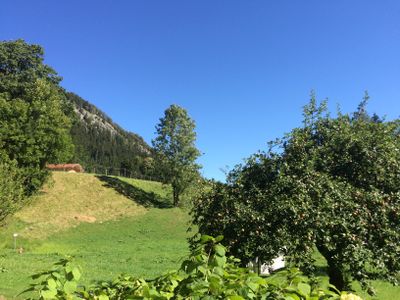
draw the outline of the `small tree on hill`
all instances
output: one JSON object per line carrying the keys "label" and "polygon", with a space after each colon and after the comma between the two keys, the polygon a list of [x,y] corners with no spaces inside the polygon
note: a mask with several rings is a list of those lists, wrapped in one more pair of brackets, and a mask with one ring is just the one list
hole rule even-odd
{"label": "small tree on hill", "polygon": [[174,206],[178,205],[180,200],[180,196],[189,186],[198,175],[199,165],[194,161],[199,157],[200,153],[195,144],[196,137],[194,121],[188,115],[186,110],[176,105],[171,105],[165,112],[164,116],[156,127],[157,136],[152,142],[157,155],[157,168],[161,174],[163,182],[171,184],[173,191],[173,202]]}
{"label": "small tree on hill", "polygon": [[370,279],[381,278],[396,282],[399,277],[400,263],[400,120],[387,122],[376,117],[370,117],[365,113],[365,101],[353,115],[340,114],[335,118],[330,117],[324,104],[318,106],[314,98],[304,110],[304,126],[293,130],[281,140],[271,144],[281,150],[257,154],[250,158],[245,165],[239,166],[229,174],[228,184],[217,184],[196,201],[193,210],[194,223],[198,225],[200,233],[223,234],[229,242],[231,252],[246,260],[257,256],[267,261],[284,251],[288,259],[309,272],[313,271],[315,246],[327,261],[330,280],[340,291],[347,288],[350,280],[357,280],[364,284]]}

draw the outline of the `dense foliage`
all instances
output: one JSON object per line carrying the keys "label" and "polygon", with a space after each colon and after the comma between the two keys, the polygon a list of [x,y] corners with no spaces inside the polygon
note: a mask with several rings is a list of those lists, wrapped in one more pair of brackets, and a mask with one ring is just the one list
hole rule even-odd
{"label": "dense foliage", "polygon": [[21,40],[7,42],[0,42],[0,151],[4,160],[15,162],[22,176],[26,195],[38,190],[46,179],[48,174],[45,168],[46,163],[52,162],[65,161],[72,155],[72,144],[69,133],[71,122],[67,114],[69,109],[62,91],[58,85],[60,80],[55,71],[43,63],[43,49],[37,45],[30,45]]}
{"label": "dense foliage", "polygon": [[23,191],[22,180],[18,171],[15,164],[10,163],[0,162],[0,222],[2,222],[6,217],[14,212],[18,208],[22,205],[23,201]]}
{"label": "dense foliage", "polygon": [[56,85],[62,80],[51,67],[43,63],[43,58],[44,52],[42,47],[38,45],[32,45],[28,44],[22,40],[17,40],[15,41],[4,41],[0,42],[0,93],[8,93],[13,98],[23,97],[28,89],[30,88],[32,83],[36,81],[36,79],[43,79],[47,82]]}
{"label": "dense foliage", "polygon": [[88,171],[135,177],[158,179],[158,172],[154,169],[152,149],[145,143],[141,137],[133,133],[127,132],[114,123],[110,118],[93,105],[74,94],[67,92],[59,85],[61,78],[54,69],[44,63],[44,52],[41,46],[28,44],[22,40],[0,42],[0,150],[8,160],[15,160],[23,178],[26,194],[32,194],[40,188],[49,174],[45,169],[46,163],[62,163],[73,162],[82,164]]}
{"label": "dense foliage", "polygon": [[305,107],[303,127],[294,129],[282,139],[272,143],[268,152],[256,154],[248,159],[246,164],[239,166],[230,173],[227,184],[214,183],[194,204],[193,217],[201,233],[226,236],[230,252],[247,261],[258,256],[261,260],[268,261],[282,252],[288,259],[307,272],[313,271],[313,253],[316,247],[326,259],[331,283],[341,290],[346,289],[351,280],[359,280],[365,287],[368,279],[383,278],[397,284],[400,267],[400,120],[384,121],[375,116],[371,117],[365,112],[366,98],[353,115],[338,113],[337,117],[331,117],[327,112],[325,102],[318,106],[313,96],[309,105]]}
{"label": "dense foliage", "polygon": [[150,146],[137,134],[125,131],[111,120],[111,118],[94,106],[77,95],[72,93],[66,93],[67,98],[74,106],[77,118],[76,118],[71,130],[72,139],[75,146],[75,151],[73,161],[82,165],[87,171],[96,172],[133,177],[158,179],[153,163],[153,152]]}
{"label": "dense foliage", "polygon": [[361,298],[354,295],[345,293],[341,294],[327,290],[318,283],[311,284],[309,279],[301,274],[297,269],[292,269],[278,272],[270,277],[263,278],[252,272],[237,265],[238,260],[233,257],[226,257],[226,248],[219,243],[222,237],[214,238],[207,236],[203,236],[198,246],[192,252],[189,258],[183,261],[181,268],[177,271],[173,271],[152,280],[147,280],[126,275],[122,275],[118,279],[111,281],[99,282],[90,287],[80,286],[79,281],[81,274],[80,269],[67,260],[60,261],[55,269],[34,275],[32,279],[39,279],[39,282],[33,284],[27,291],[34,291],[39,299],[97,299],[101,300],[114,299],[229,299],[235,300],[246,299],[286,299],[290,300],[313,299],[351,299],[356,300]]}
{"label": "dense foliage", "polygon": [[162,182],[171,184],[173,191],[173,201],[176,207],[179,203],[179,197],[190,185],[198,176],[198,170],[200,166],[195,163],[200,154],[199,150],[195,146],[196,135],[195,130],[195,123],[188,115],[186,110],[176,105],[172,105],[165,111],[164,116],[156,127],[157,136],[153,141],[153,146],[156,153],[158,170],[160,171]]}

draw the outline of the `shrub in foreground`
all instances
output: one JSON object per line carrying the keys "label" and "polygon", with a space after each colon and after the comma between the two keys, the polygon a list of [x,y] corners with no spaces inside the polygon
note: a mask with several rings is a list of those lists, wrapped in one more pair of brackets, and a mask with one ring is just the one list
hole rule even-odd
{"label": "shrub in foreground", "polygon": [[233,257],[226,257],[226,248],[219,243],[223,237],[213,238],[209,236],[203,236],[198,246],[182,264],[179,270],[170,272],[151,280],[147,280],[126,275],[122,275],[114,281],[100,282],[88,287],[78,285],[81,274],[79,267],[74,267],[70,261],[65,259],[57,263],[54,269],[34,275],[32,279],[39,279],[39,282],[33,284],[25,292],[34,291],[37,299],[97,299],[101,300],[114,299],[228,299],[236,300],[245,299],[281,299],[294,300],[307,299],[311,300],[324,299],[362,299],[354,295],[329,290],[318,283],[313,283],[298,270],[294,269],[280,271],[268,277],[261,277],[245,268],[238,267],[238,260]]}

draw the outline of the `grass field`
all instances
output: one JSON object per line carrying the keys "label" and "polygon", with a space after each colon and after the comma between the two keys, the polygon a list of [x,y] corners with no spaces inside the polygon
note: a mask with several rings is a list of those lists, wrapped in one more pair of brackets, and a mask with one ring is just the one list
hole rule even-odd
{"label": "grass field", "polygon": [[[352,284],[352,288],[356,291],[357,295],[360,295],[363,299],[368,300],[372,299],[387,300],[395,300],[400,299],[400,287],[394,286],[388,282],[380,281],[373,281],[372,284],[377,292],[376,296],[373,297],[368,295],[365,291],[362,290],[359,284],[355,282]],[[326,274],[326,269],[327,265],[326,261],[320,253],[316,252],[314,257],[316,260],[316,265],[320,272],[317,272],[322,275],[321,280],[328,285],[329,281],[328,277],[323,274]]]}
{"label": "grass field", "polygon": [[[0,251],[0,295],[4,295],[7,299],[12,299],[30,283],[29,275],[50,267],[55,262],[66,255],[74,255],[74,261],[83,268],[83,283],[89,283],[94,280],[111,279],[122,273],[128,273],[149,278],[179,267],[180,259],[189,253],[186,239],[188,235],[186,231],[188,219],[187,211],[177,208],[170,208],[168,197],[170,190],[158,183],[138,180],[111,178],[97,178],[92,175],[78,174],[54,173],[55,184],[45,189],[45,193],[32,201],[30,205],[23,209],[8,221],[8,226],[2,229],[0,235],[3,247]],[[17,248],[23,247],[23,254],[13,251],[12,232],[19,232]],[[68,197],[69,201],[63,201],[63,196]],[[50,227],[50,234],[45,230]]]}
{"label": "grass field", "polygon": [[[151,278],[179,266],[181,258],[188,254],[188,247],[186,239],[189,235],[186,231],[189,219],[187,211],[177,208],[171,208],[171,191],[169,187],[156,182],[112,177],[96,176],[87,174],[54,173],[54,184],[45,188],[42,194],[33,199],[31,203],[7,221],[7,226],[0,229],[0,300],[2,295],[11,300],[30,283],[29,275],[50,268],[52,264],[66,255],[72,255],[76,264],[81,265],[83,272],[83,281],[86,285],[94,280],[113,279],[120,273],[124,273]],[[381,281],[375,281],[374,285],[378,292],[377,296],[372,298],[362,292],[356,284],[354,286],[363,299],[400,300],[400,288]],[[19,233],[17,248],[22,247],[24,251],[20,254],[13,250],[13,240],[11,235],[15,232]],[[320,255],[316,254],[317,263],[323,274],[326,263]],[[15,299],[24,299],[26,295]],[[326,282],[328,277],[322,277]]]}

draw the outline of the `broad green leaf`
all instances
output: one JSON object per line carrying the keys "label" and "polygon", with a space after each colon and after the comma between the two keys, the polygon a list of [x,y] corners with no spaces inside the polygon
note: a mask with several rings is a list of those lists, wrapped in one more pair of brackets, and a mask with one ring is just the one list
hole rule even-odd
{"label": "broad green leaf", "polygon": [[40,292],[42,297],[45,299],[54,299],[57,294],[57,291],[55,290],[43,290]]}
{"label": "broad green leaf", "polygon": [[287,295],[283,298],[286,300],[301,300],[299,296],[295,294],[289,294],[291,295]]}
{"label": "broad green leaf", "polygon": [[76,281],[78,281],[80,279],[81,275],[81,274],[78,268],[76,266],[72,271],[73,276]]}
{"label": "broad green leaf", "polygon": [[226,261],[226,257],[215,256],[214,259],[216,263],[217,266],[222,267],[225,265]]}
{"label": "broad green leaf", "polygon": [[65,268],[65,272],[68,273],[72,272],[73,269],[71,265],[67,265]]}
{"label": "broad green leaf", "polygon": [[214,249],[217,255],[221,256],[225,256],[226,252],[225,248],[222,245],[218,244],[216,245],[215,245]]}
{"label": "broad green leaf", "polygon": [[214,241],[214,238],[212,236],[206,235],[202,235],[200,240],[202,244],[212,241]]}
{"label": "broad green leaf", "polygon": [[73,281],[66,281],[64,285],[64,290],[67,294],[71,294],[75,292],[77,288],[77,283]]}
{"label": "broad green leaf", "polygon": [[50,290],[56,290],[57,286],[56,281],[52,278],[51,278],[47,280],[47,285]]}
{"label": "broad green leaf", "polygon": [[299,283],[297,286],[300,292],[305,296],[309,296],[311,292],[311,286],[309,284],[303,283]]}

